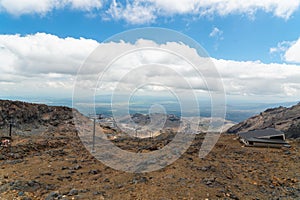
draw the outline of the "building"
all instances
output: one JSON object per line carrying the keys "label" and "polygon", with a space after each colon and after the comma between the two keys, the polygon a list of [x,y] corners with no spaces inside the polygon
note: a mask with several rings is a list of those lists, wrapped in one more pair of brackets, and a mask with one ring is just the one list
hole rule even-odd
{"label": "building", "polygon": [[278,130],[271,128],[266,128],[268,129],[258,130],[253,130],[251,131],[238,133],[239,138],[241,142],[245,144],[247,146],[252,146],[271,147],[276,147],[289,146],[289,145],[285,140],[285,134],[282,132]]}

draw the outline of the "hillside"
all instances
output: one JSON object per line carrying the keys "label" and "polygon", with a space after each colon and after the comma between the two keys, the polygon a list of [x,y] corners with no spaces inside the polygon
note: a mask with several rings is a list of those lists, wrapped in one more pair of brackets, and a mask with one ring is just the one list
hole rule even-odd
{"label": "hillside", "polygon": [[281,107],[269,109],[240,123],[230,128],[227,132],[230,133],[235,133],[247,131],[252,130],[270,128],[274,128],[282,131],[286,134],[287,138],[299,138],[300,136],[300,103],[298,103],[298,104],[288,108],[284,107]]}
{"label": "hillside", "polygon": [[68,132],[74,134],[76,131],[73,120],[73,111],[78,114],[80,114],[77,111],[67,107],[59,106],[48,106],[44,104],[37,104],[29,103],[18,101],[0,100],[0,132],[2,135],[8,133],[9,122],[13,122],[13,134],[18,135],[26,135],[45,134],[49,136],[59,132],[61,134]]}

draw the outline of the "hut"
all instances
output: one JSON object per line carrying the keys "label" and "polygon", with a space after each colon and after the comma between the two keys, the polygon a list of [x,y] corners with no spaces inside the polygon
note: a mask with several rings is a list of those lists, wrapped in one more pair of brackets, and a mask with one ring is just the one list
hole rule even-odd
{"label": "hut", "polygon": [[282,132],[278,130],[271,128],[266,128],[268,129],[258,130],[253,130],[251,131],[238,133],[238,136],[241,142],[245,144],[247,146],[251,146],[270,147],[276,147],[289,146],[287,142],[285,140],[285,134]]}

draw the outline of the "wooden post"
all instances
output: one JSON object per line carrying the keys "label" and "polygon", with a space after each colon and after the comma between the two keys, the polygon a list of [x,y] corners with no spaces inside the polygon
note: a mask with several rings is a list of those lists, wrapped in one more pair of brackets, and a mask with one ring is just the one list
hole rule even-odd
{"label": "wooden post", "polygon": [[12,128],[15,123],[14,123],[12,119],[11,119],[9,123],[9,136],[11,139],[12,135]]}
{"label": "wooden post", "polygon": [[12,123],[10,123],[9,132],[9,136],[11,139],[12,135]]}

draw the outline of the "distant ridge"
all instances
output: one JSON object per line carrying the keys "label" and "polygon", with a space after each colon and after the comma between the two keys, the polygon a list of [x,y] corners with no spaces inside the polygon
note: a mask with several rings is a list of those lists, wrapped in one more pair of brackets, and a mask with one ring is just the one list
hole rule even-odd
{"label": "distant ridge", "polygon": [[266,110],[258,115],[252,117],[228,129],[227,133],[235,133],[268,128],[274,128],[283,131],[286,135],[287,138],[300,138],[300,102],[298,104],[288,108],[281,106],[277,108],[271,108]]}

